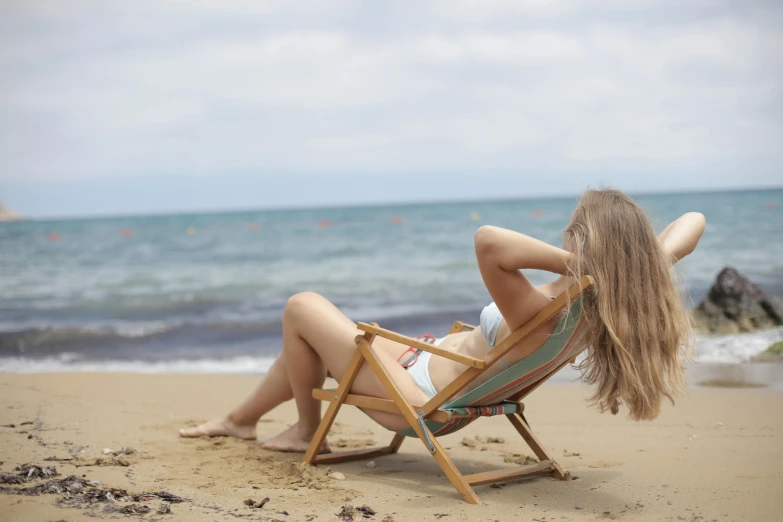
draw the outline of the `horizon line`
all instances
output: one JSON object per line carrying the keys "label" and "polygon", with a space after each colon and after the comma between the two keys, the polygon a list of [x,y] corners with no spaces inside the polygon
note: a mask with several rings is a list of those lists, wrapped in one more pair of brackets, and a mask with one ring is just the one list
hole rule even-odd
{"label": "horizon line", "polygon": [[[21,216],[19,220],[7,221],[0,221],[0,224],[6,223],[56,221],[74,221],[94,219],[114,219],[187,216],[200,215],[235,214],[254,212],[260,212],[312,210],[343,208],[359,208],[378,207],[377,203],[349,202],[345,203],[323,204],[311,206],[305,205],[299,206],[291,205],[263,207],[225,208],[180,211],[174,210],[149,213],[138,213],[134,212],[115,214],[88,214],[68,216]],[[475,203],[526,201],[537,199],[550,200],[575,198],[580,195],[576,193],[556,194],[541,193],[536,195],[508,197],[467,199],[463,198],[432,200],[391,201],[382,203],[381,207],[397,206],[442,205],[475,202]],[[776,191],[783,190],[783,185],[777,186],[767,186],[711,189],[700,189],[633,191],[623,191],[632,196],[649,196],[683,194],[719,194],[724,193]],[[14,211],[11,207],[5,206],[7,210]]]}

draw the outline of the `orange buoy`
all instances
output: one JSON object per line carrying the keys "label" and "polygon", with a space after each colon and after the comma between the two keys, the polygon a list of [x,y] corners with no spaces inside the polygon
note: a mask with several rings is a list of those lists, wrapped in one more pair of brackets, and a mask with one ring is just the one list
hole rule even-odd
{"label": "orange buoy", "polygon": [[396,224],[400,224],[403,222],[403,218],[400,216],[393,216],[391,219],[391,223]]}
{"label": "orange buoy", "polygon": [[322,228],[328,228],[332,226],[332,224],[331,220],[326,219],[319,221],[319,227]]}
{"label": "orange buoy", "polygon": [[59,241],[60,237],[59,233],[55,232],[52,232],[48,234],[48,237],[49,241],[54,242],[55,242]]}
{"label": "orange buoy", "polygon": [[128,238],[132,236],[133,234],[133,230],[129,228],[123,228],[121,231],[121,236],[125,238]]}
{"label": "orange buoy", "polygon": [[772,202],[767,202],[765,205],[766,208],[770,210],[775,209],[776,207],[776,203]]}
{"label": "orange buoy", "polygon": [[248,224],[248,229],[252,231],[256,231],[260,229],[260,224],[256,222],[252,222]]}
{"label": "orange buoy", "polygon": [[544,211],[540,209],[534,209],[531,214],[534,218],[538,218],[544,215]]}

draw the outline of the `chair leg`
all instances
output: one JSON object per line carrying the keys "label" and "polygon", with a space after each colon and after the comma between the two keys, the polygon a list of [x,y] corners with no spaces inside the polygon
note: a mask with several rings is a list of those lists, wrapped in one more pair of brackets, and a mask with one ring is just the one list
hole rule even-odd
{"label": "chair leg", "polygon": [[508,414],[507,417],[529,446],[541,462],[545,460],[550,462],[553,469],[552,474],[560,480],[570,480],[571,476],[569,472],[564,472],[559,465],[545,448],[539,441],[532,432],[524,417],[518,414]]}
{"label": "chair leg", "polygon": [[393,438],[390,444],[390,448],[392,448],[392,453],[397,453],[406,436],[398,434],[396,434]]}
{"label": "chair leg", "polygon": [[[437,440],[425,425],[423,430],[419,425],[417,416],[410,404],[406,401],[384,367],[376,357],[369,342],[365,338],[357,337],[359,348],[376,375],[384,386],[403,416],[425,445],[429,445],[427,439],[431,442],[434,449],[432,456],[465,502],[473,504],[481,503],[473,489],[451,460]],[[393,444],[402,442],[395,437]]]}
{"label": "chair leg", "polygon": [[325,438],[338,412],[340,407],[348,394],[363,362],[363,357],[361,352],[357,350],[349,364],[343,377],[338,386],[333,399],[330,403],[311,441],[307,451],[304,456],[303,461],[309,464],[313,464]]}

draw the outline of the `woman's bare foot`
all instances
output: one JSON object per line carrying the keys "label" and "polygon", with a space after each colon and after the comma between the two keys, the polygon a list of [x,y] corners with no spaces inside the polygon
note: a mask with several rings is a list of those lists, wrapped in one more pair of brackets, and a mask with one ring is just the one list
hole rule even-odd
{"label": "woman's bare foot", "polygon": [[[299,429],[299,425],[295,424],[281,433],[263,443],[262,447],[269,450],[283,452],[292,452],[305,453],[309,447],[312,436],[308,438],[301,436]],[[324,440],[319,453],[329,453],[330,450],[328,442]]]}
{"label": "woman's bare foot", "polygon": [[195,437],[205,437],[228,436],[234,437],[245,440],[254,440],[257,438],[256,431],[256,425],[238,425],[226,418],[214,419],[204,423],[196,427],[179,429],[179,433],[180,437],[190,438]]}

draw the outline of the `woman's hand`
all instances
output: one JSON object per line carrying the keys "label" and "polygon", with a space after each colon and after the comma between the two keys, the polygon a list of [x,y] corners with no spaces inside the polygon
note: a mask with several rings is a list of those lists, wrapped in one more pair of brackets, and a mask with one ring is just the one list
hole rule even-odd
{"label": "woman's hand", "polygon": [[659,234],[658,238],[664,249],[670,257],[673,264],[694,251],[705,229],[706,221],[704,215],[698,212],[690,212],[683,215],[671,223]]}

